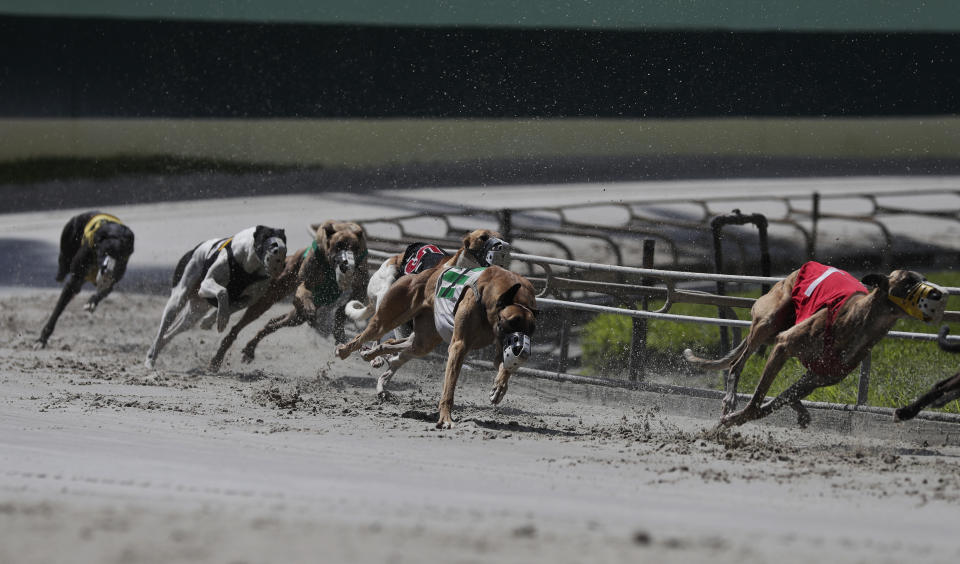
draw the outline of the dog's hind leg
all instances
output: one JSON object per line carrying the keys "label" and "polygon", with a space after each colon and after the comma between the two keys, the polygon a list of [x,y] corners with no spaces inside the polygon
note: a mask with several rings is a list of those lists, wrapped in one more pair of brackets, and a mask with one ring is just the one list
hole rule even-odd
{"label": "dog's hind leg", "polygon": [[722,415],[735,411],[737,404],[737,391],[739,378],[749,358],[764,345],[772,342],[776,335],[788,328],[792,323],[792,319],[785,320],[783,314],[779,314],[755,319],[747,336],[734,351],[739,351],[725,375],[725,395],[722,401]]}
{"label": "dog's hind leg", "polygon": [[759,382],[749,402],[742,410],[721,417],[721,425],[726,426],[738,425],[762,417],[761,408],[767,393],[773,381],[787,360],[797,352],[792,350],[789,341],[781,334],[769,355]]}
{"label": "dog's hind leg", "polygon": [[158,354],[170,341],[176,335],[192,327],[205,313],[210,306],[204,301],[186,299],[186,292],[174,294],[168,302],[163,314],[160,327],[154,342],[146,357],[145,364],[148,368],[153,368]]}
{"label": "dog's hind leg", "polygon": [[[211,371],[217,371],[221,366],[226,353],[235,341],[241,330],[258,318],[272,307],[276,300],[269,297],[265,296],[247,308],[240,319],[223,338],[216,353],[210,362],[209,367]],[[250,360],[245,360],[246,363],[253,359],[253,353],[251,349]]]}
{"label": "dog's hind leg", "polygon": [[[389,339],[379,344],[367,349],[363,349],[360,356],[363,360],[368,361],[375,362],[383,356],[406,350],[412,346],[414,335],[401,339]],[[380,364],[371,364],[376,368]]]}
{"label": "dog's hind leg", "polygon": [[364,331],[345,344],[338,345],[336,348],[336,353],[341,359],[345,359],[354,352],[361,349],[366,342],[373,341],[377,341],[400,324],[404,323],[412,318],[416,315],[416,311],[405,310],[399,317],[395,317],[391,316],[390,320],[381,319],[382,310],[378,310],[370,320]]}
{"label": "dog's hind leg", "polygon": [[757,299],[751,309],[752,322],[746,338],[722,358],[713,361],[696,357],[690,349],[684,350],[684,356],[687,361],[701,368],[727,369],[724,379],[725,393],[722,403],[722,416],[735,410],[738,402],[737,391],[740,374],[749,358],[764,345],[772,343],[776,336],[793,325],[795,316],[791,292],[795,276],[791,275],[778,283],[767,293]]}
{"label": "dog's hind leg", "polygon": [[256,347],[263,338],[284,327],[288,327],[300,325],[306,321],[302,314],[297,308],[294,308],[286,314],[274,318],[268,321],[266,325],[246,344],[242,351],[242,362],[249,363],[254,360]]}
{"label": "dog's hind leg", "polygon": [[48,340],[54,329],[59,317],[72,299],[80,292],[84,279],[72,274],[70,279],[64,287],[55,306],[54,310],[44,326],[38,339],[35,344],[35,348],[45,348]]}

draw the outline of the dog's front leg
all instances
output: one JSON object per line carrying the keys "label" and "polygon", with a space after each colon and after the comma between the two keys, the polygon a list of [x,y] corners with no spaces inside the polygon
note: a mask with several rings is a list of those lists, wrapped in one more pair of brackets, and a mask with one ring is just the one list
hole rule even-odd
{"label": "dog's front leg", "polygon": [[64,287],[52,313],[42,330],[40,335],[34,346],[37,350],[46,347],[48,340],[54,329],[59,317],[72,299],[80,292],[84,279],[72,273],[68,282]]}
{"label": "dog's front leg", "polygon": [[114,285],[112,285],[102,290],[98,290],[94,295],[93,294],[84,306],[84,310],[92,314],[96,309],[100,301],[106,298],[112,291]]}
{"label": "dog's front leg", "polygon": [[956,374],[938,382],[927,392],[911,404],[897,409],[894,414],[895,421],[906,421],[913,418],[925,407],[929,405],[940,406],[945,405],[946,401],[951,401],[947,398],[954,398],[960,390],[960,373]]}
{"label": "dog's front leg", "polygon": [[508,387],[508,383],[511,373],[505,369],[501,363],[498,370],[498,373],[495,379],[494,384],[489,397],[491,403],[495,405],[500,403],[507,391]]}
{"label": "dog's front leg", "polygon": [[230,316],[230,304],[229,295],[226,288],[217,283],[213,278],[209,277],[204,279],[200,285],[198,292],[199,297],[205,299],[214,298],[217,302],[217,331],[221,332],[225,331],[228,325]]}
{"label": "dog's front leg", "polygon": [[455,389],[457,382],[467,351],[466,343],[458,335],[454,335],[448,348],[448,357],[446,365],[442,395],[439,404],[439,420],[437,424],[437,429],[449,429],[453,427],[452,412]]}

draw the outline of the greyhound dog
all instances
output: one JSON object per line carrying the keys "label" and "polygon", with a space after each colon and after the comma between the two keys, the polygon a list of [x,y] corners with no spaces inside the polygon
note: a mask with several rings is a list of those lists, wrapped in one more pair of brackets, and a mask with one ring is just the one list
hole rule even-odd
{"label": "greyhound dog", "polygon": [[465,235],[459,250],[452,256],[435,244],[418,242],[408,245],[404,252],[393,256],[383,262],[377,272],[371,276],[367,289],[367,304],[356,299],[346,303],[346,315],[355,321],[361,321],[373,315],[390,286],[401,276],[423,272],[440,264],[473,267],[495,265],[508,268],[510,258],[510,245],[502,239],[499,233],[488,229],[477,229]]}
{"label": "greyhound dog", "polygon": [[[896,269],[889,276],[869,274],[859,281],[844,271],[814,262],[807,262],[758,299],[751,308],[752,322],[747,337],[723,358],[713,361],[696,357],[690,349],[684,351],[685,360],[701,368],[728,369],[721,426],[730,426],[761,418],[786,404],[796,410],[801,428],[809,424],[810,415],[800,401],[817,388],[838,383],[858,365],[875,343],[884,337],[898,319],[909,316],[935,323],[943,314],[947,296],[943,288],[928,282],[920,273]],[[746,407],[733,414],[737,399],[736,392],[739,376],[748,358],[765,343],[773,345],[755,392]],[[776,398],[764,404],[766,392],[789,357],[797,357],[807,370],[801,378]],[[874,287],[869,292],[864,284]]]}
{"label": "greyhound dog", "polygon": [[44,348],[53,332],[58,319],[68,304],[79,293],[84,282],[92,282],[97,288],[83,308],[92,314],[98,305],[124,276],[128,261],[134,250],[134,232],[115,217],[98,211],[90,211],[71,218],[64,227],[61,235],[56,282],[63,282],[69,276],[52,313],[36,342],[36,348]]}
{"label": "greyhound dog", "polygon": [[[211,362],[211,369],[218,369],[226,352],[242,328],[252,322],[280,300],[293,293],[293,308],[287,313],[272,319],[247,343],[242,351],[241,361],[249,364],[255,357],[255,350],[260,340],[281,328],[308,323],[317,330],[331,327],[336,342],[345,342],[344,324],[346,319],[344,308],[346,301],[362,295],[369,279],[366,257],[368,252],[366,236],[362,227],[356,223],[329,220],[320,225],[311,225],[314,240],[312,244],[288,257],[283,271],[257,303],[248,308],[240,320],[223,339],[215,357]],[[329,313],[333,320],[321,319],[324,312]]]}
{"label": "greyhound dog", "polygon": [[[503,240],[497,232],[487,229],[477,229],[463,236],[461,248],[452,257],[436,245],[425,243],[410,244],[405,251],[386,260],[371,278],[367,288],[368,305],[364,306],[359,300],[347,303],[346,314],[354,320],[366,319],[376,311],[390,287],[400,277],[419,273],[438,266],[455,266],[463,268],[474,268],[494,265],[505,267],[509,266],[511,245]],[[387,393],[385,387],[396,372],[411,357],[397,352],[388,357],[376,356],[371,363],[375,369],[387,364],[388,368],[377,380],[377,393],[382,399]],[[405,323],[395,328],[393,332],[400,339],[409,338],[412,331],[412,323]]]}
{"label": "greyhound dog", "polygon": [[[942,407],[951,401],[960,398],[960,371],[952,376],[938,382],[927,392],[910,404],[895,410],[894,417],[896,421],[904,421],[912,419],[924,408],[928,406],[937,407]],[[938,344],[941,349],[950,352],[960,352],[960,343],[951,343],[947,341],[949,326],[942,326],[938,336]]]}
{"label": "greyhound dog", "polygon": [[411,358],[424,356],[443,340],[449,342],[443,389],[439,405],[438,428],[451,428],[453,423],[451,415],[456,384],[467,352],[497,342],[495,362],[497,374],[490,396],[491,403],[498,404],[505,395],[511,374],[527,360],[530,354],[530,336],[535,331],[536,303],[533,286],[526,278],[497,266],[468,269],[449,266],[443,266],[401,278],[391,286],[364,331],[347,344],[338,346],[335,353],[342,359],[360,349],[365,342],[377,340],[395,327],[412,320],[414,333],[405,339],[392,339],[362,353],[361,357],[368,361],[383,355],[399,353],[399,365]]}
{"label": "greyhound dog", "polygon": [[159,330],[145,360],[145,366],[152,368],[161,349],[177,334],[191,327],[203,318],[202,326],[209,328],[215,321],[218,332],[225,331],[231,314],[257,301],[268,286],[270,279],[278,276],[283,269],[287,251],[284,230],[261,226],[244,229],[231,238],[206,240],[182,256],[176,267],[172,281],[172,291],[163,313]]}

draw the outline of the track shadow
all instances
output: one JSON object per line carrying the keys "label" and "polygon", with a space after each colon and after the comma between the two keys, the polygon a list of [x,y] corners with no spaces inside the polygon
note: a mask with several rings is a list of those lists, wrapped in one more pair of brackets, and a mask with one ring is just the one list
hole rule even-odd
{"label": "track shadow", "polygon": [[0,285],[7,286],[56,287],[60,285],[54,280],[57,275],[59,247],[39,240],[6,238],[0,240],[0,264],[5,265],[0,270]]}
{"label": "track shadow", "polygon": [[[469,417],[454,421],[457,424],[471,423],[483,429],[524,433],[529,433],[547,436],[578,437],[585,435],[582,433],[555,429],[545,426],[534,426],[521,424],[516,421],[509,421],[505,423],[500,421],[485,420]],[[412,419],[429,423],[436,423],[439,419],[439,411],[430,413],[418,410],[408,410],[400,415],[401,418]]]}
{"label": "track shadow", "polygon": [[[19,286],[35,288],[55,288],[61,286],[55,279],[57,272],[59,250],[58,246],[43,241],[32,239],[0,238],[0,262],[3,266],[0,270],[0,286]],[[136,254],[134,254],[124,277],[117,286],[118,291],[128,290],[142,293],[161,294],[169,292],[172,267],[144,267],[136,265]]]}

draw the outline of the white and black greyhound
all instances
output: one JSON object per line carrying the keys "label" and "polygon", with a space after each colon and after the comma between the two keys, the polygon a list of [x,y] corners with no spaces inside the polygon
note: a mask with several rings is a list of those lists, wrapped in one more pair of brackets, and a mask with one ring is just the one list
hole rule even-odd
{"label": "white and black greyhound", "polygon": [[204,317],[203,327],[210,327],[215,323],[219,333],[226,329],[231,314],[249,306],[260,298],[272,279],[283,271],[287,250],[284,230],[261,226],[244,229],[231,238],[206,240],[184,255],[177,264],[173,277],[171,295],[165,307],[157,335],[146,357],[145,366],[153,368],[160,350],[177,334],[188,329]]}
{"label": "white and black greyhound", "polygon": [[87,302],[83,308],[92,314],[98,305],[124,276],[128,261],[134,249],[134,232],[114,216],[97,211],[90,211],[71,218],[64,227],[61,235],[57,282],[66,282],[54,310],[42,330],[34,347],[43,348],[53,332],[58,319],[68,304],[79,292],[85,281],[96,285],[96,292]]}

